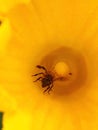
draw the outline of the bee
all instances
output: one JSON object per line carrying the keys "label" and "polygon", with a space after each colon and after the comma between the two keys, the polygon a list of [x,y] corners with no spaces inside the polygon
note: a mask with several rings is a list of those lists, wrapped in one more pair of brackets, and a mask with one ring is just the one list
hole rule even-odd
{"label": "bee", "polygon": [[[43,93],[45,93],[47,90],[48,94],[52,89],[54,85],[54,83],[53,85],[54,81],[59,80],[63,80],[64,77],[60,77],[56,78],[55,77],[51,72],[47,71],[47,69],[43,66],[39,65],[35,66],[39,69],[41,69],[45,72],[41,72],[33,75],[31,76],[41,76],[37,78],[34,82],[41,81],[41,84],[42,88],[46,88]],[[71,74],[70,72],[69,74]]]}
{"label": "bee", "polygon": [[54,76],[50,73],[49,73],[45,67],[40,65],[35,66],[40,69],[44,70],[44,72],[42,72],[32,75],[33,76],[39,76],[39,75],[41,76],[37,78],[34,82],[41,81],[41,84],[42,88],[47,88],[44,90],[44,94],[47,90],[48,92],[49,93],[52,89],[54,80]]}

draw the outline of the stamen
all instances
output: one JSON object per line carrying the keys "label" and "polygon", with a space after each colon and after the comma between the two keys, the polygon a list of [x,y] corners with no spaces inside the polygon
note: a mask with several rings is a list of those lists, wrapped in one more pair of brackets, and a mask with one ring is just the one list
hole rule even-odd
{"label": "stamen", "polygon": [[68,65],[64,62],[58,62],[55,66],[54,70],[58,76],[64,77],[68,75],[70,73],[71,74],[69,70],[70,70]]}

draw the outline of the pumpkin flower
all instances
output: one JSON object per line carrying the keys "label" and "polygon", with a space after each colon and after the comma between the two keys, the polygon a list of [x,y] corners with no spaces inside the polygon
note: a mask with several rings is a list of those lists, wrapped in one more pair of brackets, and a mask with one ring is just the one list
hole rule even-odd
{"label": "pumpkin flower", "polygon": [[[30,2],[21,4],[17,4],[8,9],[5,16],[1,20],[2,22],[0,26],[1,41],[0,46],[0,60],[1,58],[0,67],[0,96],[0,110],[4,112],[3,123],[3,130],[60,130],[98,130],[98,79],[97,81],[98,73],[98,35],[98,10],[97,6],[98,2],[94,1],[84,0],[77,1],[53,0],[48,1],[42,0],[31,0]],[[46,81],[46,77],[48,74],[52,77],[50,81],[49,76],[48,76]],[[42,92],[48,89],[45,93]],[[36,83],[34,81],[37,79]],[[52,78],[57,79],[53,80]]]}

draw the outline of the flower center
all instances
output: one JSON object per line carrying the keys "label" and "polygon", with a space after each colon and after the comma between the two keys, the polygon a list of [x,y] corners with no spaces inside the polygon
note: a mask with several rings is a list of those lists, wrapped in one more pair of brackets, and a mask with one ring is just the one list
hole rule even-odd
{"label": "flower center", "polygon": [[64,77],[68,75],[69,71],[69,66],[64,62],[58,62],[55,66],[54,70],[58,76],[60,76]]}

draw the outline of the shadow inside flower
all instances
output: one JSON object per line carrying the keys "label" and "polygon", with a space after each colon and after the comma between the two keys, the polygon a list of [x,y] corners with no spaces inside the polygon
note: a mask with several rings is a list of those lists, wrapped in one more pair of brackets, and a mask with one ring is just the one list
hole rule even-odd
{"label": "shadow inside flower", "polygon": [[[71,49],[73,48],[65,47],[61,47],[57,49],[48,54],[42,59],[37,63],[35,64],[39,64],[44,66],[46,67],[48,71],[52,72],[55,65],[57,63],[61,61],[66,62],[70,69],[70,72],[73,74],[68,77],[68,80],[63,81],[59,81],[59,80],[54,82],[53,92],[52,90],[53,95],[61,96],[68,95],[74,92],[83,87],[85,87],[85,84],[87,80],[87,68],[85,58],[83,55],[76,50]],[[34,73],[37,73],[37,71],[35,70],[36,72]],[[40,85],[38,82],[38,86]]]}

